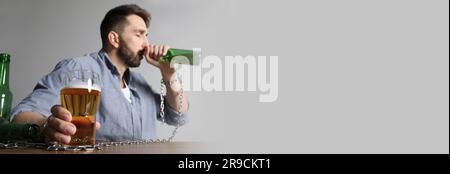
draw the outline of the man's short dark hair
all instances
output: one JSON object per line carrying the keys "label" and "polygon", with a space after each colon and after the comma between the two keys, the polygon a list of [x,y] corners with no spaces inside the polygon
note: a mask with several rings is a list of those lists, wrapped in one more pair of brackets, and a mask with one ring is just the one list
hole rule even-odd
{"label": "man's short dark hair", "polygon": [[109,11],[105,16],[101,24],[100,29],[101,36],[102,42],[102,48],[105,49],[108,47],[108,34],[110,31],[114,31],[119,33],[119,34],[123,32],[124,25],[128,23],[127,22],[126,17],[130,15],[136,15],[140,17],[145,21],[147,29],[149,26],[149,24],[151,17],[150,13],[145,10],[134,4],[128,4],[126,5],[122,5],[114,8]]}

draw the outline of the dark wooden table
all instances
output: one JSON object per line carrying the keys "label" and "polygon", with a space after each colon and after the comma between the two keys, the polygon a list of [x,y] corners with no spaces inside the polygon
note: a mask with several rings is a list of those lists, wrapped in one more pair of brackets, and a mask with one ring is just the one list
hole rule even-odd
{"label": "dark wooden table", "polygon": [[209,153],[206,151],[207,147],[206,143],[196,142],[171,142],[169,143],[164,143],[142,144],[121,145],[117,146],[104,147],[100,150],[82,151],[67,151],[69,150],[61,151],[49,151],[45,149],[33,148],[24,148],[0,149],[0,154],[186,154]]}

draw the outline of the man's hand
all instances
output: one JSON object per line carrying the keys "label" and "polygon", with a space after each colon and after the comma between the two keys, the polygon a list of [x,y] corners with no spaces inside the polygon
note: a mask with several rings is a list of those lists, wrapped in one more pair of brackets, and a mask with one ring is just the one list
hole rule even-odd
{"label": "man's hand", "polygon": [[[66,109],[62,107],[59,105],[54,105],[51,109],[51,111],[52,115],[47,118],[47,121],[43,129],[43,134],[45,137],[46,141],[56,141],[59,143],[67,144],[70,143],[71,137],[71,135],[74,135],[76,131],[76,127],[75,125],[71,123],[72,117],[71,113]],[[100,125],[97,121],[95,127],[97,131],[100,127]]]}
{"label": "man's hand", "polygon": [[161,72],[164,80],[169,81],[175,73],[175,69],[170,67],[170,63],[165,64],[158,61],[162,58],[162,57],[166,55],[170,47],[167,45],[155,45],[149,44],[145,49],[145,53],[144,53],[146,60],[149,64],[151,64],[160,69]]}
{"label": "man's hand", "polygon": [[179,97],[182,93],[180,80],[175,82],[177,83],[172,83],[172,79],[177,78],[175,69],[170,67],[170,63],[164,63],[158,62],[162,57],[166,55],[170,47],[166,45],[155,45],[149,44],[145,49],[144,55],[148,63],[153,65],[159,68],[161,72],[163,80],[168,83],[170,87],[167,88],[167,96],[166,98],[169,104],[173,108],[177,108],[177,112],[187,112],[188,108],[187,104],[188,102],[187,98],[184,94],[181,101],[177,101],[181,98]]}

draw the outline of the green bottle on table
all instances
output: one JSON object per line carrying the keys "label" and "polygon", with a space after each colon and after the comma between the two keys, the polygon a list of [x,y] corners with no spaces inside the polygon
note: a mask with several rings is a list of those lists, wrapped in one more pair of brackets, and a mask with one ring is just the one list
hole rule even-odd
{"label": "green bottle on table", "polygon": [[34,124],[24,124],[6,123],[5,124],[6,120],[2,120],[2,118],[0,118],[0,122],[4,122],[5,123],[0,123],[0,143],[4,142],[19,141],[35,142],[39,142],[43,141],[42,137],[40,135],[40,128],[38,125]]}
{"label": "green bottle on table", "polygon": [[0,53],[0,142],[17,141],[40,141],[40,127],[35,124],[15,124],[9,122],[12,103],[12,93],[9,87],[9,73],[10,55],[6,53]]}
{"label": "green bottle on table", "polygon": [[9,87],[9,73],[10,55],[6,53],[0,53],[0,110],[0,117],[4,119],[9,120],[12,102],[12,94]]}
{"label": "green bottle on table", "polygon": [[[201,56],[201,49],[199,48],[195,48],[191,50],[180,49],[174,48],[170,48],[165,56],[163,56],[160,60],[160,62],[165,63],[170,63],[172,60],[174,58],[175,63],[190,65],[197,65],[199,64],[199,60]],[[180,57],[179,59],[174,57],[176,57]]]}

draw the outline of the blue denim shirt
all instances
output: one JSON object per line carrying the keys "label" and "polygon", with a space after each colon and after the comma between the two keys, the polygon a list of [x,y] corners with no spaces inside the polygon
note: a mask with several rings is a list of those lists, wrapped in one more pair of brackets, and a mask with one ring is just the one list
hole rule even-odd
{"label": "blue denim shirt", "polygon": [[[101,52],[88,54],[84,56],[64,60],[58,63],[53,71],[42,78],[35,87],[32,93],[20,102],[12,111],[11,116],[11,121],[18,113],[28,111],[37,112],[46,117],[51,115],[50,109],[53,105],[60,104],[61,74],[72,70],[87,69],[98,73],[102,79],[101,98],[96,120],[101,124],[101,128],[96,134],[97,140],[117,141],[135,139],[150,139],[157,138],[156,122],[161,119],[159,115],[160,111],[160,97],[158,93],[155,93],[145,80],[139,73],[133,72],[127,69],[124,74],[124,78],[131,92],[131,104],[121,92],[120,77],[118,70],[112,63],[104,51],[99,51]],[[183,112],[180,117],[165,101],[165,112],[166,122],[170,125],[183,124],[187,123],[187,114]]]}

